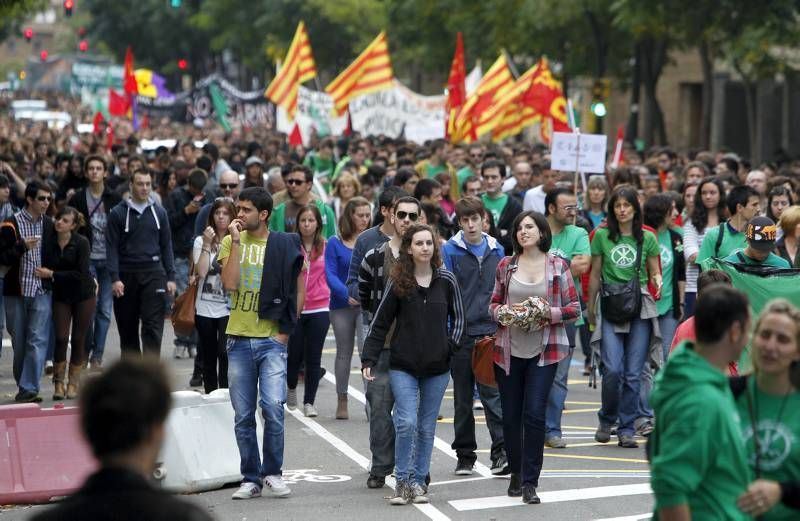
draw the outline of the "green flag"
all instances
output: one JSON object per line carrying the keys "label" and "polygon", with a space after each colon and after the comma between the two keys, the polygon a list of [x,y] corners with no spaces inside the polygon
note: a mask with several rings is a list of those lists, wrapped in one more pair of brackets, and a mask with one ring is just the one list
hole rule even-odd
{"label": "green flag", "polygon": [[[795,306],[800,307],[800,269],[790,269],[767,266],[736,263],[714,258],[710,258],[701,262],[701,270],[717,269],[726,273],[731,277],[733,286],[748,295],[752,315],[754,319],[765,307],[769,301],[778,298],[783,298],[789,301]],[[740,359],[740,372],[748,372],[752,367],[750,362],[749,345]]]}
{"label": "green flag", "polygon": [[222,126],[226,133],[233,129],[227,119],[228,108],[224,97],[216,84],[209,84],[209,91],[219,124]]}

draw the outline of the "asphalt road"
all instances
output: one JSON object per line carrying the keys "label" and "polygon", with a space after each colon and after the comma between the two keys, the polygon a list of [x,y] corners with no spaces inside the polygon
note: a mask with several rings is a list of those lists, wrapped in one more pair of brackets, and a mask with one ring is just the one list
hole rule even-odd
{"label": "asphalt road", "polygon": [[[505,495],[509,480],[491,477],[489,453],[490,440],[481,411],[475,411],[478,442],[478,462],[474,476],[458,477],[453,474],[456,458],[450,447],[453,436],[453,413],[452,390],[448,389],[440,411],[443,417],[438,423],[431,467],[430,505],[390,506],[386,500],[392,491],[388,486],[381,490],[368,490],[365,485],[369,460],[368,433],[358,361],[354,356],[350,392],[350,420],[335,420],[336,397],[333,374],[335,347],[331,330],[323,354],[323,365],[329,371],[320,385],[316,405],[320,415],[316,418],[305,418],[300,411],[287,412],[284,472],[293,494],[285,499],[261,498],[235,502],[229,497],[236,487],[183,496],[188,500],[203,506],[219,520],[256,521],[279,520],[350,520],[354,519],[409,520],[513,520],[517,519],[623,521],[650,519],[652,497],[648,483],[649,474],[642,443],[639,449],[620,449],[614,442],[604,445],[595,442],[593,438],[600,399],[599,389],[590,389],[577,364],[573,364],[569,384],[569,394],[562,424],[569,447],[561,450],[545,448],[544,467],[538,492],[542,500],[541,505],[527,505]],[[175,374],[176,390],[188,389],[193,360],[172,358],[172,327],[166,323],[162,356]],[[16,388],[12,379],[10,342],[5,335],[0,360],[0,404],[12,403]],[[0,520],[23,520],[45,506],[0,506]],[[112,323],[106,354],[106,364],[119,357],[118,335]],[[52,392],[52,383],[43,380],[42,395],[47,398]],[[46,399],[41,407],[52,407],[52,400]]]}

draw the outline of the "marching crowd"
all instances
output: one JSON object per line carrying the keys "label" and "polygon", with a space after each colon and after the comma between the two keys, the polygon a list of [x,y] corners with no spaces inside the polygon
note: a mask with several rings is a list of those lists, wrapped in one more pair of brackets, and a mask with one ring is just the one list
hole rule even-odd
{"label": "marching crowd", "polygon": [[[350,367],[354,349],[360,357],[367,402],[371,463],[367,487],[381,489],[390,473],[398,481],[390,504],[426,503],[434,435],[445,388],[453,384],[455,475],[471,475],[477,459],[474,407],[483,408],[491,441],[491,473],[510,476],[508,494],[536,504],[544,447],[567,448],[560,426],[574,350],[584,375],[603,377],[596,441],[635,449],[646,436],[659,519],[791,519],[797,516],[800,474],[800,311],[788,301],[773,301],[751,320],[747,294],[732,287],[725,272],[701,269],[704,260],[800,269],[800,160],[752,165],[728,151],[679,154],[668,148],[625,152],[625,165],[585,179],[552,169],[545,145],[452,145],[440,139],[421,145],[399,139],[348,137],[315,139],[312,147],[288,147],[278,136],[251,130],[224,135],[172,128],[174,145],[144,151],[137,136],[118,133],[109,149],[103,134],[82,135],[4,120],[0,120],[0,258],[5,326],[12,339],[16,402],[40,402],[42,374],[52,375],[54,400],[80,396],[83,371],[101,371],[112,312],[116,321],[123,360],[161,352],[164,321],[174,297],[187,293],[196,332],[176,337],[173,355],[194,357],[193,387],[230,388],[243,480],[233,499],[290,495],[281,475],[284,452],[284,404],[310,417],[328,413],[347,421]],[[336,411],[318,411],[315,404],[324,341],[331,326],[336,340]],[[263,454],[259,454],[255,414],[259,406],[264,417]],[[752,374],[739,364],[742,350],[751,343]]]}

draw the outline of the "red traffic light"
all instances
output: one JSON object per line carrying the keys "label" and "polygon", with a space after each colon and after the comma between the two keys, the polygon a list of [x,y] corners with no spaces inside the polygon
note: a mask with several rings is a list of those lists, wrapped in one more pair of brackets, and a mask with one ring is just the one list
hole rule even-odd
{"label": "red traffic light", "polygon": [[89,48],[89,45],[87,41],[85,40],[81,40],[79,43],[79,50],[82,52],[87,52]]}
{"label": "red traffic light", "polygon": [[41,61],[46,61],[48,58],[49,54],[47,50],[42,50],[39,54]]}
{"label": "red traffic light", "polygon": [[84,27],[79,27],[78,31],[78,35],[81,37],[83,37],[86,35],[87,31],[88,30]]}
{"label": "red traffic light", "polygon": [[74,8],[74,0],[64,0],[63,5],[66,18],[67,17],[71,17],[73,8]]}
{"label": "red traffic light", "polygon": [[186,70],[188,67],[188,61],[185,59],[182,58],[178,60],[177,64],[179,69],[182,70]]}
{"label": "red traffic light", "polygon": [[23,34],[25,39],[30,42],[33,37],[33,32],[32,28],[28,27],[24,29]]}

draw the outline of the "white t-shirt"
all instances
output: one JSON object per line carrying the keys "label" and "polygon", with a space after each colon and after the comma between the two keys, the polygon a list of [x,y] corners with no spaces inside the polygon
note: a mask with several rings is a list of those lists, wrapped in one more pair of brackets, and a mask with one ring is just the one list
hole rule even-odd
{"label": "white t-shirt", "polygon": [[[205,278],[199,280],[196,303],[196,314],[208,318],[220,318],[230,315],[230,308],[227,296],[223,287],[221,275],[222,267],[217,259],[217,254],[220,246],[211,246],[211,249],[209,270]],[[202,251],[203,241],[203,236],[198,236],[195,240],[193,247],[193,263],[197,264],[201,255],[210,255],[206,252]]]}
{"label": "white t-shirt", "polygon": [[542,188],[541,184],[527,191],[523,203],[523,211],[533,210],[543,214],[545,211],[544,204],[546,196]]}

